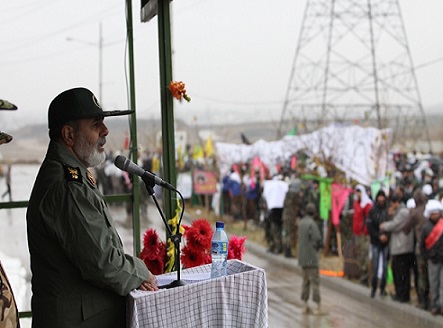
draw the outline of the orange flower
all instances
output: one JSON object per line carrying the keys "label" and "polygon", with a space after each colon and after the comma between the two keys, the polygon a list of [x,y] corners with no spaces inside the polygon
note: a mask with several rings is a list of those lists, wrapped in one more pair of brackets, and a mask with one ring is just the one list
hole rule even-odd
{"label": "orange flower", "polygon": [[169,90],[171,91],[173,97],[181,101],[183,97],[187,102],[190,102],[191,98],[186,94],[185,84],[181,81],[171,81],[169,86]]}

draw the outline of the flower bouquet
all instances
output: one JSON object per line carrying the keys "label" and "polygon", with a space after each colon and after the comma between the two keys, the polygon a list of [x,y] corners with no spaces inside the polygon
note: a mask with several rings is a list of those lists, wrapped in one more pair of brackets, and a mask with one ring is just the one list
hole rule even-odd
{"label": "flower bouquet", "polygon": [[[183,237],[186,245],[181,249],[181,262],[184,268],[189,268],[212,263],[211,252],[211,243],[213,234],[213,230],[209,222],[205,219],[195,219],[190,226],[183,225],[184,231]],[[161,240],[155,230],[151,228],[146,231],[143,238],[143,248],[140,254],[140,258],[144,261],[149,270],[156,275],[168,272],[165,268],[170,268],[169,261],[175,261],[167,254],[167,244]],[[232,235],[229,240],[228,249],[228,259],[235,259],[242,260],[244,253],[246,249],[244,245],[246,237],[239,237]]]}

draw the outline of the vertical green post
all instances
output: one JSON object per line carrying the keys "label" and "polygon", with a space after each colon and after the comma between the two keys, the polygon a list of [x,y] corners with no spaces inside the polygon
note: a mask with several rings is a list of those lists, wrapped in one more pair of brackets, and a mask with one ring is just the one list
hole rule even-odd
{"label": "vertical green post", "polygon": [[[126,0],[127,20],[128,57],[129,71],[130,107],[134,112],[131,116],[130,123],[131,125],[130,138],[132,146],[130,150],[132,159],[137,164],[138,153],[137,152],[137,128],[136,113],[135,88],[134,65],[133,36],[132,4],[132,0]],[[138,176],[134,176],[133,179],[132,205],[133,219],[133,252],[135,256],[138,256],[141,250],[140,229],[140,213],[139,209],[140,203],[140,185]]]}
{"label": "vertical green post", "polygon": [[[175,144],[174,129],[174,123],[173,100],[171,92],[169,90],[169,84],[172,79],[172,59],[171,42],[170,19],[169,0],[157,0],[158,4],[157,14],[158,14],[159,53],[160,71],[160,85],[161,107],[162,131],[163,161],[163,179],[175,186],[176,182]],[[176,195],[172,195],[171,191],[163,189],[164,195],[163,200],[165,216],[167,220],[171,219],[175,214],[176,206]]]}

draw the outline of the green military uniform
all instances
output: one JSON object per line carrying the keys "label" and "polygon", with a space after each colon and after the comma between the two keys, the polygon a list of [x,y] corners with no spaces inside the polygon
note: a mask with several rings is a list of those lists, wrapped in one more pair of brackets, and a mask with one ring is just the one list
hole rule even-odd
{"label": "green military uniform", "polygon": [[283,219],[283,231],[284,255],[287,257],[292,257],[292,246],[297,244],[296,222],[300,216],[303,199],[301,184],[302,184],[300,179],[296,179],[289,184],[288,192],[286,194],[284,202],[284,206],[282,215]]}
{"label": "green military uniform", "polygon": [[[315,223],[317,224],[321,234],[323,240],[323,221],[320,217],[319,212],[320,214],[320,191],[319,187],[315,188],[312,185],[307,191],[306,199],[306,204],[310,203],[314,204],[316,211],[314,218]],[[317,181],[312,182],[318,184],[319,182]]]}
{"label": "green military uniform", "polygon": [[151,275],[142,260],[125,254],[121,240],[115,228],[107,205],[92,176],[80,161],[63,146],[51,141],[44,161],[37,176],[27,212],[27,226],[29,250],[31,255],[32,283],[32,297],[33,327],[58,327],[124,327],[126,319],[125,295],[139,286]]}
{"label": "green military uniform", "polygon": [[305,302],[309,301],[310,287],[312,284],[313,296],[313,301],[317,303],[321,301],[319,285],[320,282],[319,277],[319,250],[321,247],[321,235],[317,225],[311,215],[307,215],[300,220],[298,231],[298,264],[302,267],[303,273],[303,278],[301,299]]}

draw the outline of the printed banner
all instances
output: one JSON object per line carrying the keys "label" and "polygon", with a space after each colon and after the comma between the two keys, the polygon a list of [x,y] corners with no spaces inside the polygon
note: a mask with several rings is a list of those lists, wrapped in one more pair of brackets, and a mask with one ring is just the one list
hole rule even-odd
{"label": "printed banner", "polygon": [[209,195],[215,194],[217,191],[217,178],[215,173],[210,171],[208,171],[194,170],[193,181],[194,193],[196,194]]}

